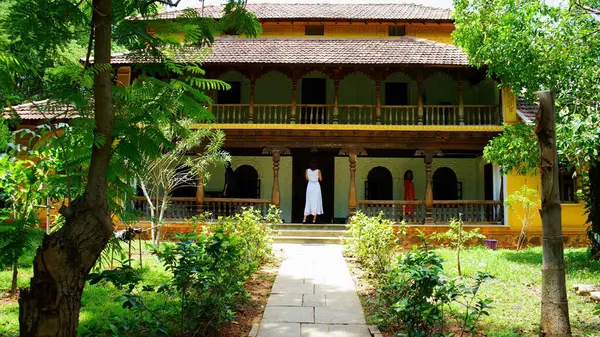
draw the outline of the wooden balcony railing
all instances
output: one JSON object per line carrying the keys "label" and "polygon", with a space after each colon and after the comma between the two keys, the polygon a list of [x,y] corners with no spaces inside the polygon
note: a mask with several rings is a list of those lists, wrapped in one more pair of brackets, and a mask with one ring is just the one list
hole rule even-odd
{"label": "wooden balcony railing", "polygon": [[[258,209],[263,216],[267,214],[272,200],[262,199],[253,199],[213,198],[205,198],[203,205],[199,205],[196,198],[174,197],[170,197],[168,201],[168,205],[165,210],[163,218],[169,220],[181,220],[188,219],[202,212],[210,212],[214,220],[220,216],[226,216],[233,215],[242,211],[244,207]],[[146,197],[137,197],[133,200],[135,209],[139,210],[149,218],[151,214]],[[152,202],[157,203],[162,202],[162,199],[157,199]],[[160,214],[155,214],[156,218]]]}
{"label": "wooden balcony railing", "polygon": [[474,125],[502,125],[502,117],[499,105],[467,105],[461,106],[439,105],[423,105],[421,116],[419,107],[415,105],[397,106],[356,105],[340,105],[326,104],[255,104],[251,106],[247,104],[214,104],[211,108],[217,123],[228,124],[244,124],[248,123],[267,124],[333,124],[356,125]]}
{"label": "wooden balcony railing", "polygon": [[448,222],[453,218],[458,218],[458,214],[462,214],[463,223],[490,224],[494,224],[501,223],[503,218],[503,204],[499,201],[478,201],[454,200],[452,201],[434,201],[433,208],[433,218],[441,222]]}
{"label": "wooden balcony railing", "polygon": [[368,216],[376,216],[382,213],[385,218],[395,222],[399,222],[404,220],[408,223],[424,223],[426,211],[424,201],[397,201],[375,200],[366,200],[364,201],[358,201],[357,208]]}
{"label": "wooden balcony railing", "polygon": [[[165,209],[163,217],[165,219],[186,219],[198,214],[197,204],[195,198],[175,197],[170,197],[168,201],[168,205]],[[134,208],[144,213],[148,217],[152,216],[147,199],[144,197],[136,197],[134,200]],[[154,199],[153,202],[155,205],[162,202],[162,198],[160,199]],[[155,213],[154,217],[158,217],[160,215]]]}
{"label": "wooden balcony railing", "polygon": [[[449,222],[453,218],[458,219],[460,213],[464,223],[473,224],[501,224],[503,221],[503,206],[501,201],[459,200],[447,201],[437,200],[433,202],[432,219],[435,224],[444,224]],[[386,201],[364,200],[358,202],[357,208],[370,216],[375,216],[382,212],[384,217],[393,221],[398,222],[404,220],[408,223],[415,224],[424,224],[427,210],[424,201]]]}
{"label": "wooden balcony railing", "polygon": [[203,210],[210,213],[214,219],[215,219],[221,216],[229,216],[241,212],[243,208],[253,208],[259,210],[262,216],[265,216],[268,212],[269,208],[271,204],[271,200],[267,199],[245,199],[223,198],[205,198],[204,201]]}

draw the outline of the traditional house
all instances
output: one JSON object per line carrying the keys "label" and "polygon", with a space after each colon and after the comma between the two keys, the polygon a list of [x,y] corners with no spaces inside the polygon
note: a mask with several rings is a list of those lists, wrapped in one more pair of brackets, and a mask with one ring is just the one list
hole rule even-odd
{"label": "traditional house", "polygon": [[[225,150],[231,153],[237,182],[234,198],[223,198],[224,168],[214,167],[211,180],[193,190],[183,189],[175,194],[169,216],[175,221],[204,209],[219,215],[249,204],[263,208],[270,204],[280,206],[284,223],[297,223],[302,221],[306,189],[304,174],[311,160],[316,160],[323,176],[322,186],[324,213],[321,223],[344,223],[349,216],[360,210],[373,215],[382,212],[388,218],[431,231],[438,230],[460,214],[466,223],[481,227],[483,232],[506,246],[511,246],[522,227],[517,213],[507,211],[502,201],[524,183],[539,188],[539,178],[514,175],[503,176],[497,167],[481,158],[484,145],[503,130],[503,123],[529,122],[535,118],[530,106],[519,104],[510,89],[500,89],[497,82],[486,76],[485,70],[469,66],[467,56],[452,43],[453,22],[449,10],[412,4],[251,4],[247,8],[256,13],[264,32],[257,39],[238,36],[235,31],[216,40],[209,55],[200,50],[192,50],[177,56],[183,61],[201,61],[208,77],[221,79],[230,84],[231,90],[211,93],[214,103],[209,107],[217,119],[213,127],[226,131]],[[573,179],[564,174],[561,185],[564,230],[569,244],[585,243],[585,218],[582,204],[575,200]],[[112,62],[118,69],[119,81],[130,82],[132,64],[153,61],[126,54],[114,55]],[[411,172],[417,200],[405,200],[404,182]],[[538,217],[530,233],[530,243],[540,244],[541,225]],[[204,15],[219,18],[222,7],[207,6],[199,10]],[[160,14],[153,20],[172,20],[183,14],[179,10]],[[145,208],[141,198],[137,206]]]}

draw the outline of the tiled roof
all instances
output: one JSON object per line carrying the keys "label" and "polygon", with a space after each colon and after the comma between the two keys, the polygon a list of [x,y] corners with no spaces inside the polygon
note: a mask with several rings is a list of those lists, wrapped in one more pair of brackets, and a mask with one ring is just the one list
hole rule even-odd
{"label": "tiled roof", "polygon": [[[420,20],[451,21],[450,9],[430,7],[416,4],[402,3],[376,4],[351,4],[303,3],[290,4],[280,3],[249,3],[246,8],[251,12],[255,13],[260,20],[322,20],[326,19],[337,20],[394,20],[403,21]],[[199,15],[207,17],[220,18],[224,5],[210,5],[203,8],[195,8]],[[177,11],[163,12],[153,18],[159,19],[173,19],[183,15],[185,11],[179,10]]]}
{"label": "tiled roof", "polygon": [[54,102],[47,100],[43,100],[41,101],[36,101],[29,103],[13,106],[14,107],[4,109],[4,117],[9,118],[14,117],[15,112],[21,119],[28,120],[56,119],[72,118],[77,117],[77,114],[67,105]]}
{"label": "tiled roof", "polygon": [[[224,63],[237,64],[348,64],[383,65],[445,65],[468,66],[467,56],[456,46],[410,37],[392,39],[272,39],[260,38],[256,39],[224,38],[216,39],[212,47],[212,53],[199,49],[189,49],[172,56],[176,62],[202,62],[206,64],[220,64]],[[149,55],[129,54],[113,55],[112,63],[117,64],[142,63],[151,63],[159,61]]]}
{"label": "tiled roof", "polygon": [[525,120],[523,121],[527,123],[535,122],[538,109],[538,104],[534,104],[528,103],[523,99],[518,97],[517,102],[517,110],[520,115],[522,115],[521,118]]}

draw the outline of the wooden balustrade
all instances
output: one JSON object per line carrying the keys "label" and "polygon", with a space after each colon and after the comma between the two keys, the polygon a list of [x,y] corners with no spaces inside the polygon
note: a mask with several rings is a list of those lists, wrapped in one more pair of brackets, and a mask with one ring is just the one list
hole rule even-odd
{"label": "wooden balustrade", "polygon": [[212,113],[214,114],[217,123],[233,124],[240,123],[247,123],[249,119],[249,105],[245,104],[216,104],[212,106]]}
{"label": "wooden balustrade", "polygon": [[441,105],[426,105],[422,108],[424,109],[423,124],[426,125],[460,125],[459,116],[459,106]]}
{"label": "wooden balustrade", "polygon": [[502,223],[504,209],[501,201],[477,201],[463,200],[441,201],[438,200],[433,202],[433,216],[436,222],[448,222],[452,219],[458,219],[460,214],[462,214],[463,223],[484,224],[497,224]]}
{"label": "wooden balustrade", "polygon": [[338,118],[339,124],[358,125],[371,125],[376,124],[376,115],[377,105],[341,105],[338,108],[339,114]]}
{"label": "wooden balustrade", "polygon": [[396,222],[406,221],[408,223],[423,223],[425,220],[425,210],[426,212],[424,201],[399,201],[377,200],[364,200],[362,201],[358,201],[357,208],[368,216],[376,216],[382,213],[385,218]]}
{"label": "wooden balustrade", "polygon": [[265,216],[268,212],[269,208],[271,204],[271,200],[267,199],[245,199],[237,198],[239,199],[231,198],[204,198],[204,211],[209,212],[212,216],[214,220],[221,216],[230,216],[240,212],[245,208],[253,208],[259,210],[262,216]]}
{"label": "wooden balustrade", "polygon": [[287,104],[254,104],[254,123],[263,124],[289,124],[291,115],[291,105]]}
{"label": "wooden balustrade", "polygon": [[[167,207],[165,208],[163,218],[166,219],[186,219],[198,214],[197,213],[197,209],[196,198],[174,197],[170,197],[167,202]],[[147,199],[144,197],[136,197],[133,201],[135,209],[140,211],[148,217],[152,216]],[[162,198],[158,199],[152,199],[155,208],[157,204],[162,203]],[[155,217],[159,217],[159,213],[155,213]]]}
{"label": "wooden balustrade", "polygon": [[496,105],[492,106],[488,105],[464,105],[464,121],[465,125],[502,125],[503,119],[500,112],[501,112],[500,107]]}
{"label": "wooden balustrade", "polygon": [[331,124],[336,122],[337,116],[334,115],[334,105],[318,104],[296,104],[296,119],[297,123],[302,124]]}
{"label": "wooden balustrade", "polygon": [[[415,105],[399,106],[380,106],[381,117],[377,118],[378,105],[340,105],[336,106],[332,104],[295,104],[295,112],[292,104],[253,104],[253,123],[264,124],[289,124],[293,122],[300,124],[331,124],[360,125],[419,125],[419,106]],[[501,125],[503,121],[499,105],[463,105],[462,116],[460,106],[442,105],[423,105],[423,125]],[[212,111],[216,118],[217,123],[229,124],[249,122],[249,104],[213,104]]]}
{"label": "wooden balustrade", "polygon": [[418,125],[418,105],[412,106],[381,106],[381,125]]}
{"label": "wooden balustrade", "polygon": [[[233,215],[242,211],[243,208],[254,208],[259,210],[263,216],[267,214],[272,200],[262,199],[204,198],[203,210],[209,212],[214,219],[223,216]],[[169,220],[181,220],[188,219],[198,214],[198,206],[196,198],[174,197],[168,198],[168,205],[165,210],[163,218]],[[135,209],[140,211],[149,218],[151,214],[148,202],[145,197],[136,197],[133,201]],[[152,203],[162,203],[162,198],[158,199],[154,199]],[[156,212],[155,217],[159,216]]]}
{"label": "wooden balustrade", "polygon": [[[433,220],[435,224],[444,224],[449,222],[453,218],[458,219],[460,213],[464,223],[475,224],[501,224],[503,220],[503,204],[499,201],[459,200],[446,201],[436,200],[433,203]],[[425,223],[426,209],[424,201],[392,201],[364,200],[358,202],[357,208],[369,216],[376,216],[382,212],[384,217],[398,223],[403,220],[410,224],[421,224]]]}

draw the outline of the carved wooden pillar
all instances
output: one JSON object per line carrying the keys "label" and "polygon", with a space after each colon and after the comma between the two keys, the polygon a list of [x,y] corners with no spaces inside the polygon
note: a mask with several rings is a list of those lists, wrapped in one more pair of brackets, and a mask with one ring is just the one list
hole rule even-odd
{"label": "carved wooden pillar", "polygon": [[458,75],[458,106],[459,104],[458,119],[459,125],[465,125],[464,120],[464,114],[463,93],[463,87],[462,74],[459,70]]}
{"label": "carved wooden pillar", "polygon": [[381,80],[377,80],[375,81],[376,87],[376,125],[381,125]]}
{"label": "carved wooden pillar", "polygon": [[296,122],[297,98],[296,100],[297,88],[298,81],[295,77],[292,80],[292,100],[291,104],[290,121],[291,124],[295,124]]}
{"label": "carved wooden pillar", "polygon": [[349,216],[351,217],[355,215],[357,205],[356,186],[356,178],[355,178],[357,155],[357,150],[352,148],[349,152],[349,160],[350,180],[348,205],[349,207]]}
{"label": "carved wooden pillar", "polygon": [[423,80],[422,71],[420,70],[419,69],[417,82],[418,86],[418,125],[423,125],[424,117],[423,119],[424,114],[423,99]]}
{"label": "carved wooden pillar", "polygon": [[254,106],[255,86],[255,79],[253,76],[250,80],[249,98],[248,123],[253,123],[254,117]]}
{"label": "carved wooden pillar", "polygon": [[417,156],[423,156],[424,158],[426,179],[425,198],[425,206],[426,210],[425,219],[425,224],[434,224],[433,213],[433,194],[432,171],[432,162],[434,156],[442,156],[442,152],[439,150],[419,150],[414,154]]}
{"label": "carved wooden pillar", "polygon": [[333,120],[333,124],[338,124],[339,108],[339,84],[340,82],[338,78],[334,78],[334,103]]}
{"label": "carved wooden pillar", "polygon": [[432,217],[433,209],[433,192],[432,187],[433,189],[432,182],[432,162],[433,156],[425,156],[424,160],[425,164],[426,181],[425,198],[426,215],[425,224],[429,224],[434,222]]}
{"label": "carved wooden pillar", "polygon": [[272,149],[273,167],[273,179],[272,200],[272,204],[279,208],[280,205],[280,198],[279,177],[280,149]]}
{"label": "carved wooden pillar", "polygon": [[201,173],[198,177],[197,188],[196,195],[196,199],[197,213],[200,214],[203,212],[204,194],[204,187],[203,176]]}

